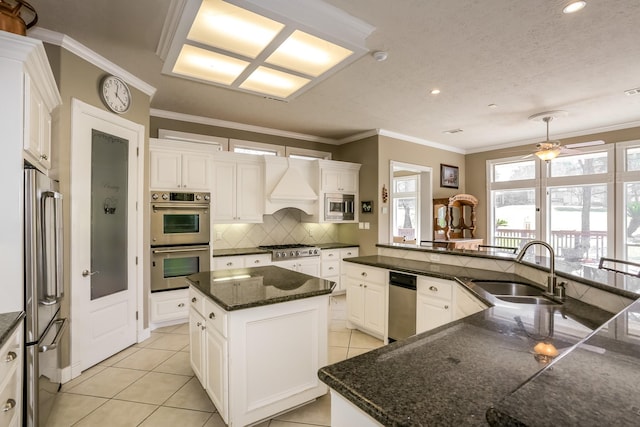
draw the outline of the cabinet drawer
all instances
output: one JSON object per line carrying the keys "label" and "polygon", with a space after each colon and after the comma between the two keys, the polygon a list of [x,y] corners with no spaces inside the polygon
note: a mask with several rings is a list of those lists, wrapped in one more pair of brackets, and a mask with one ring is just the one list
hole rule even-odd
{"label": "cabinet drawer", "polygon": [[332,261],[324,261],[323,259],[321,267],[321,276],[325,278],[333,276],[337,276],[340,275],[340,260]]}
{"label": "cabinet drawer", "polygon": [[204,316],[207,324],[207,328],[212,327],[219,332],[222,336],[227,337],[227,313],[209,299],[205,297],[204,304]]}
{"label": "cabinet drawer", "polygon": [[387,274],[387,270],[370,267],[363,266],[351,263],[347,263],[346,268],[346,272],[348,276],[360,280],[365,280],[368,282],[373,282],[381,284],[385,284],[388,279]]}
{"label": "cabinet drawer", "polygon": [[271,254],[258,254],[256,255],[248,255],[244,257],[244,267],[253,267],[266,266],[271,265]]}
{"label": "cabinet drawer", "polygon": [[245,256],[230,256],[228,257],[213,257],[213,270],[221,270],[238,268],[242,268],[245,266],[244,262]]}
{"label": "cabinet drawer", "polygon": [[357,257],[359,254],[359,248],[357,247],[352,247],[354,248],[349,248],[341,249],[340,252],[340,257],[341,259],[353,257]]}
{"label": "cabinet drawer", "polygon": [[[0,386],[3,381],[3,379],[8,377],[13,369],[19,365],[22,359],[22,348],[21,344],[22,340],[22,327],[20,324],[1,348],[0,355]],[[4,401],[0,401],[0,406],[4,405]]]}
{"label": "cabinet drawer", "polygon": [[5,379],[4,384],[6,384],[3,389],[0,390],[0,405],[3,409],[0,413],[0,427],[19,425],[15,422],[20,415],[21,407],[21,389],[19,381],[21,373],[19,369],[14,369],[11,373],[9,378]]}
{"label": "cabinet drawer", "polygon": [[321,258],[324,263],[324,261],[339,260],[340,258],[340,250],[336,249],[332,250],[321,250]]}
{"label": "cabinet drawer", "polygon": [[188,317],[189,303],[188,304],[189,293],[188,289],[181,289],[179,290],[153,293],[151,295],[151,322],[158,322],[179,319]]}
{"label": "cabinet drawer", "polygon": [[448,301],[452,300],[453,290],[457,285],[455,282],[448,280],[436,278],[430,278],[418,277],[417,292],[426,296],[439,298]]}
{"label": "cabinet drawer", "polygon": [[188,296],[190,306],[193,308],[199,313],[204,316],[205,310],[204,302],[205,298],[203,294],[197,290],[192,286],[190,286],[189,291],[189,298]]}

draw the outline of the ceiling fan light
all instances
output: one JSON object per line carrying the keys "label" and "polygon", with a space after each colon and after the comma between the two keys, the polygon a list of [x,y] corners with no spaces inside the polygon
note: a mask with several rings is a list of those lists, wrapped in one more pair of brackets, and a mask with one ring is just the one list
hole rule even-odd
{"label": "ceiling fan light", "polygon": [[555,159],[560,153],[561,149],[559,147],[556,147],[552,148],[548,148],[539,150],[534,153],[537,157],[546,162],[548,162],[551,160]]}

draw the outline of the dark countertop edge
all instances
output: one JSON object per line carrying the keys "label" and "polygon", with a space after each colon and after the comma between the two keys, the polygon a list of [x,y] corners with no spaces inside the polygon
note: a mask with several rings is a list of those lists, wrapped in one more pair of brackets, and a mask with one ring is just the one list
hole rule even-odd
{"label": "dark countertop edge", "polygon": [[[496,260],[516,262],[516,255],[506,254],[499,256],[484,253],[479,251],[458,249],[427,248],[414,245],[408,245],[399,243],[393,244],[382,244],[378,243],[376,247],[434,253],[451,255],[456,256],[468,256],[472,257]],[[588,285],[633,300],[640,298],[638,293],[606,284],[556,270],[555,272],[556,276]],[[548,267],[525,261],[519,262],[524,265],[543,271],[549,271]],[[433,276],[433,274],[424,273]]]}
{"label": "dark countertop edge", "polygon": [[18,311],[5,313],[0,314],[0,346],[4,345],[7,339],[14,331],[21,322],[25,316],[25,311]]}
{"label": "dark countertop edge", "polygon": [[302,299],[331,294],[331,293],[335,287],[335,281],[331,289],[327,289],[289,296],[285,296],[261,300],[243,304],[229,305],[211,293],[205,291],[195,283],[187,277],[187,281],[196,289],[212,300],[224,310],[228,312],[251,308],[287,302]]}
{"label": "dark countertop edge", "polygon": [[213,249],[212,253],[212,257],[237,256],[257,254],[271,254],[271,251],[261,249],[256,247],[250,248],[237,248],[217,249]]}
{"label": "dark countertop edge", "polygon": [[335,242],[331,243],[326,243],[313,245],[323,250],[335,249],[352,248],[359,248],[359,244],[352,244]]}

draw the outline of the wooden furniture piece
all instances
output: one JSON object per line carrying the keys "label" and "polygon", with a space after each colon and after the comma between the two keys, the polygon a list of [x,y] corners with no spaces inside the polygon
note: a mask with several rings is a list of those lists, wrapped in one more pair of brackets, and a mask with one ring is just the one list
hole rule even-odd
{"label": "wooden furniture piece", "polygon": [[475,238],[477,198],[469,194],[460,194],[447,198],[441,198],[433,199],[433,230],[434,242],[445,245],[446,249],[470,249],[477,250],[479,245],[483,245],[483,239],[479,239]]}

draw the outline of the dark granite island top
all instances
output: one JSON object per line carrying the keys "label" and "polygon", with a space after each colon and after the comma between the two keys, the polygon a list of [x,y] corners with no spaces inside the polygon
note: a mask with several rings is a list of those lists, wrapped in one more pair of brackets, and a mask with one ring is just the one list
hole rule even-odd
{"label": "dark granite island top", "polygon": [[330,294],[336,284],[334,282],[275,266],[266,266],[228,270],[221,270],[197,273],[187,277],[188,282],[214,301],[222,308],[227,311],[237,310],[285,302],[322,295]]}
{"label": "dark granite island top", "polygon": [[0,346],[2,346],[9,337],[16,327],[18,326],[25,315],[25,313],[21,311],[17,311],[19,312],[0,313]]}

